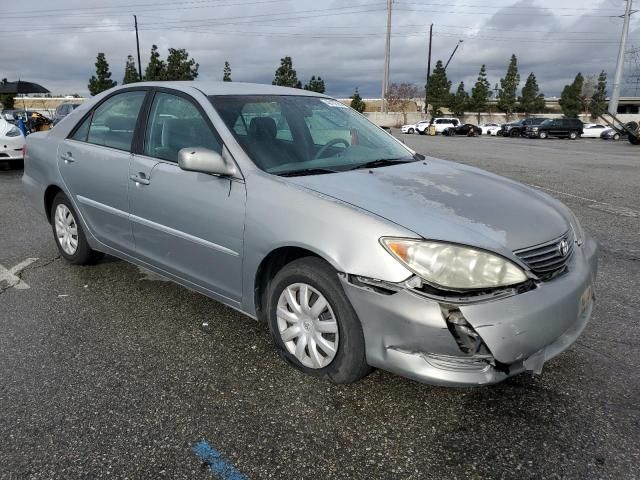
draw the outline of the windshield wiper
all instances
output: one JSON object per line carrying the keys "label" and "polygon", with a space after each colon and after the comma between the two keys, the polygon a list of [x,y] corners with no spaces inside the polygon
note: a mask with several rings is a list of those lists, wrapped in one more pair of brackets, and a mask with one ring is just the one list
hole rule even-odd
{"label": "windshield wiper", "polygon": [[325,168],[308,168],[306,169],[300,169],[292,170],[281,172],[274,172],[276,175],[286,177],[298,176],[313,175],[325,174],[330,173],[337,173],[339,171]]}
{"label": "windshield wiper", "polygon": [[403,158],[397,158],[381,159],[375,160],[354,166],[348,170],[353,170],[371,168],[375,168],[385,166],[399,164],[410,163],[418,160],[414,158],[401,157]]}

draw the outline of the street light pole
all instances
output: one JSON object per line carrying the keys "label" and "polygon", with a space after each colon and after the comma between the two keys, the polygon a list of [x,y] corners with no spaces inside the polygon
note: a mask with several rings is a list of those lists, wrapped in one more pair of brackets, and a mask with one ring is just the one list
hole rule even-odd
{"label": "street light pole", "polygon": [[429,82],[431,71],[432,44],[433,28],[433,24],[431,24],[430,27],[429,39],[428,56],[427,74],[425,90],[425,114],[428,110],[429,86]]}
{"label": "street light pole", "polygon": [[624,20],[621,40],[618,55],[612,92],[609,103],[608,112],[612,115],[616,115],[619,101],[623,70],[625,53],[629,27],[632,4],[632,0],[626,0],[627,4],[624,16]]}
{"label": "street light pole", "polygon": [[136,36],[137,52],[138,66],[139,80],[141,81],[143,80],[142,76],[141,63],[140,51],[138,30],[137,17],[138,16],[134,15],[134,20]]}
{"label": "street light pole", "polygon": [[386,113],[387,109],[385,99],[386,101],[386,96],[389,86],[389,75],[390,53],[390,46],[391,24],[391,13],[393,0],[387,0],[387,14],[386,37],[385,47],[384,68],[384,72],[382,89],[381,104],[381,111]]}

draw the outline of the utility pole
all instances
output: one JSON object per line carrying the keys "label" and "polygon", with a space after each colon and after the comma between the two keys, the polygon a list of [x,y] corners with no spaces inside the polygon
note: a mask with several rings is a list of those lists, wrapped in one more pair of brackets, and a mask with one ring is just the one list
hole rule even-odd
{"label": "utility pole", "polygon": [[134,19],[136,36],[137,51],[138,65],[139,80],[141,81],[143,80],[141,66],[140,48],[139,43],[139,37],[138,30],[137,17],[138,16],[134,15]]}
{"label": "utility pole", "polygon": [[433,24],[431,24],[430,27],[429,39],[428,56],[427,76],[426,80],[425,93],[425,113],[429,112],[428,111],[428,104],[429,82],[431,70],[432,43],[433,29]]}
{"label": "utility pole", "polygon": [[608,112],[613,115],[617,114],[623,70],[625,53],[629,27],[632,4],[632,0],[626,0],[627,4],[624,16],[624,20],[621,40],[619,50],[613,86],[612,92],[609,103]]}
{"label": "utility pole", "polygon": [[386,100],[386,96],[389,86],[389,76],[390,54],[391,28],[391,13],[393,0],[387,0],[387,15],[386,38],[385,50],[384,65],[384,73],[382,89],[381,106],[381,111],[386,113],[387,109]]}

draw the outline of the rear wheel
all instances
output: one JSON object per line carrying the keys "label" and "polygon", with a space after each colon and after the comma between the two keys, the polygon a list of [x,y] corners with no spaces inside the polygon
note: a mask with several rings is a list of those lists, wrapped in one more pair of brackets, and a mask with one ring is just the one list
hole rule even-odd
{"label": "rear wheel", "polygon": [[51,212],[51,220],[52,228],[57,247],[61,255],[68,261],[73,264],[84,265],[94,263],[102,257],[102,253],[92,250],[87,241],[81,225],[78,220],[78,216],[67,197],[61,192],[57,194],[52,203]]}
{"label": "rear wheel", "polygon": [[306,257],[291,262],[278,272],[270,284],[267,299],[267,310],[270,332],[281,355],[289,363],[306,374],[327,377],[336,383],[348,383],[356,381],[368,374],[372,370],[366,362],[364,338],[360,322],[343,290],[336,272],[331,266],[321,259],[313,257]]}
{"label": "rear wheel", "polygon": [[612,137],[612,139],[617,141],[618,140],[620,139],[620,135],[621,134],[617,133]]}

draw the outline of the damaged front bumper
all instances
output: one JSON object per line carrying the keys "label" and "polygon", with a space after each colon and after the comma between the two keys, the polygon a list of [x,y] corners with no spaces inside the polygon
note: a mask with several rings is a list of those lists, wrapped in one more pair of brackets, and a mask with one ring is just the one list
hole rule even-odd
{"label": "damaged front bumper", "polygon": [[[383,282],[379,284],[362,282],[348,276],[341,276],[344,289],[361,321],[365,339],[367,360],[370,365],[426,383],[449,386],[464,386],[493,384],[525,371],[541,372],[543,364],[566,350],[580,335],[591,317],[594,301],[593,285],[597,270],[597,243],[588,236],[581,247],[575,249],[565,274],[546,282],[540,282],[526,292],[462,302],[427,297],[416,289],[406,286],[396,288]],[[468,347],[469,341],[478,341],[480,348]]]}

